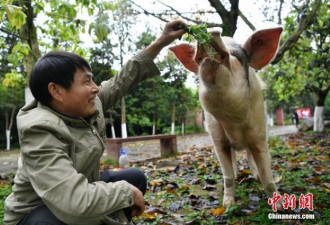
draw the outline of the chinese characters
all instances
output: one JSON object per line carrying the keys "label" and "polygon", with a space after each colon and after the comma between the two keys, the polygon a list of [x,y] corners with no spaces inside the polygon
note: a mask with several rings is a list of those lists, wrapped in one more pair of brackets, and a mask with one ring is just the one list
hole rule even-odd
{"label": "chinese characters", "polygon": [[[309,193],[305,195],[303,194],[301,194],[299,198],[299,209],[304,209],[306,208],[312,211],[314,210],[313,205],[313,194]],[[289,196],[289,195],[285,193],[283,199],[283,208],[285,209],[289,209],[290,207],[293,211],[296,207],[296,196],[293,194]],[[277,211],[276,203],[282,198],[282,196],[275,192],[273,194],[273,198],[269,198],[268,200],[268,204],[271,205],[274,212],[278,212]]]}

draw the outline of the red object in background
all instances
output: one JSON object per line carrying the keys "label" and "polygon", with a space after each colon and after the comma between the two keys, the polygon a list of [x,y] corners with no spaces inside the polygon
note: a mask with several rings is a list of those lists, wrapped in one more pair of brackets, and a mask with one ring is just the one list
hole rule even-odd
{"label": "red object in background", "polygon": [[296,109],[296,111],[298,114],[299,119],[307,119],[312,117],[311,110],[310,108],[304,108],[302,109]]}
{"label": "red object in background", "polygon": [[284,126],[284,116],[283,109],[277,109],[275,113],[276,115],[277,125],[280,126]]}

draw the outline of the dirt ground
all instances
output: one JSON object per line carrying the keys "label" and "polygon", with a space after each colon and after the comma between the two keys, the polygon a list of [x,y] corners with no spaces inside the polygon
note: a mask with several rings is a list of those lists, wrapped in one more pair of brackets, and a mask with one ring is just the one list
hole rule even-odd
{"label": "dirt ground", "polygon": [[[132,162],[144,161],[153,158],[160,158],[160,150],[159,141],[155,140],[151,141],[146,141],[131,143],[125,143],[124,146],[129,148],[129,160]],[[179,152],[184,152],[191,148],[196,147],[196,148],[212,146],[211,139],[207,133],[202,133],[200,134],[196,134],[182,135],[177,137],[177,148]],[[15,149],[11,150],[0,150],[0,176],[16,172],[17,168],[17,161],[20,153],[19,149]],[[287,126],[274,126],[269,129],[269,136],[276,136],[288,134],[297,132],[297,128],[293,125],[289,125]],[[103,159],[104,159],[108,156],[104,152]]]}

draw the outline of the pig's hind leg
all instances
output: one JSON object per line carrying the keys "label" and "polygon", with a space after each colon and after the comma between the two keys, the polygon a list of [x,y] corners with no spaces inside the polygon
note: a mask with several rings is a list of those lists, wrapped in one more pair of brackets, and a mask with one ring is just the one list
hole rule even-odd
{"label": "pig's hind leg", "polygon": [[248,149],[246,149],[247,153],[247,156],[249,167],[252,173],[253,178],[257,180],[258,180],[258,169],[256,163],[252,154],[250,150]]}
{"label": "pig's hind leg", "polygon": [[232,165],[234,172],[234,177],[236,181],[238,174],[238,168],[236,156],[236,150],[233,148],[231,148],[231,155]]}
{"label": "pig's hind leg", "polygon": [[[258,170],[255,162],[251,152],[247,149],[246,150],[247,154],[247,158],[250,170],[251,170],[252,175],[255,180],[258,180]],[[233,148],[231,148],[231,152],[232,164],[233,167],[235,180],[237,179],[238,175],[238,168],[236,156],[236,150]]]}

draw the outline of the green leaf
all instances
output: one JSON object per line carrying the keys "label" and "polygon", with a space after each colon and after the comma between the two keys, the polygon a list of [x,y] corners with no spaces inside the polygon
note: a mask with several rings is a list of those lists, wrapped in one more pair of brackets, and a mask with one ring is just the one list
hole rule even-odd
{"label": "green leaf", "polygon": [[207,25],[205,24],[201,24],[203,25],[194,25],[187,27],[189,28],[183,28],[187,31],[188,35],[188,36],[184,38],[185,40],[190,42],[192,41],[192,37],[197,40],[200,44],[209,44],[211,41],[211,34],[207,32]]}
{"label": "green leaf", "polygon": [[104,40],[108,34],[109,30],[107,25],[103,23],[98,23],[97,25],[96,23],[95,30],[95,35],[97,36],[97,40],[100,41]]}
{"label": "green leaf", "polygon": [[22,12],[22,8],[17,6],[11,5],[6,5],[5,8],[6,14],[10,23],[15,29],[19,29],[24,23],[25,25],[26,19],[26,15]]}
{"label": "green leaf", "polygon": [[88,10],[88,14],[89,16],[93,15],[93,9],[91,8],[86,9]]}
{"label": "green leaf", "polygon": [[316,81],[314,81],[313,84],[314,87],[319,88],[320,86],[320,84]]}
{"label": "green leaf", "polygon": [[14,87],[24,82],[24,78],[21,74],[16,72],[17,71],[12,70],[10,73],[6,73],[4,79],[2,81],[2,85],[6,87]]}
{"label": "green leaf", "polygon": [[13,66],[17,66],[18,64],[18,56],[17,58],[15,54],[10,54],[9,56],[8,54],[7,60],[13,64]]}
{"label": "green leaf", "polygon": [[95,23],[93,22],[91,23],[90,23],[88,31],[88,32],[90,35],[93,28]]}

